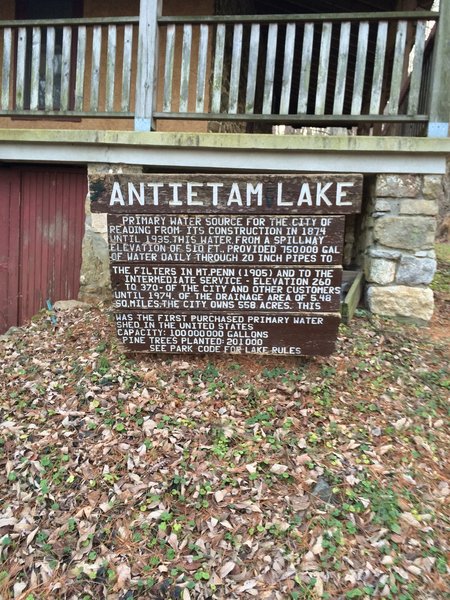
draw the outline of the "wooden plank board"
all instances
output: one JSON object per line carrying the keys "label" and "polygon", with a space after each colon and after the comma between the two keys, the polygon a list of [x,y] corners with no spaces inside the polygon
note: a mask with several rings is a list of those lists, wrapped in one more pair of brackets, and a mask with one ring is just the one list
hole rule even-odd
{"label": "wooden plank board", "polygon": [[38,107],[39,101],[40,70],[41,42],[41,29],[37,27],[32,27],[32,45],[31,68],[30,95],[30,109],[35,111]]}
{"label": "wooden plank board", "polygon": [[316,115],[323,115],[325,112],[325,105],[328,80],[329,57],[330,53],[331,42],[332,24],[330,23],[323,23],[322,28],[318,75],[317,86],[316,91],[315,112]]}
{"label": "wooden plank board", "polygon": [[296,23],[288,23],[286,28],[283,71],[282,78],[281,91],[280,108],[279,110],[280,114],[288,114],[290,101],[292,82],[294,58],[294,53],[296,29]]}
{"label": "wooden plank board", "polygon": [[70,83],[72,52],[72,31],[71,27],[63,27],[63,34],[62,60],[61,71],[61,101],[60,106],[61,110],[66,111],[69,107]]}
{"label": "wooden plank board", "polygon": [[351,114],[357,115],[361,114],[366,66],[369,34],[369,22],[361,22],[359,24],[358,41],[356,62],[351,109]]}
{"label": "wooden plank board", "polygon": [[99,92],[100,76],[101,56],[102,34],[102,30],[100,26],[95,26],[93,29],[92,44],[92,58],[91,79],[90,86],[91,84],[90,97],[90,111],[97,112],[99,108]]}
{"label": "wooden plank board", "polygon": [[225,25],[219,24],[216,30],[216,34],[214,58],[214,63],[212,87],[212,91],[211,112],[214,114],[220,113],[221,109],[222,84],[225,42],[225,33],[226,35]]}
{"label": "wooden plank board", "polygon": [[12,65],[11,61],[12,55],[12,32],[11,28],[5,28],[3,32],[3,47],[2,66],[1,99],[1,103],[0,105],[2,110],[6,110],[9,108],[10,98],[10,77]]}
{"label": "wooden plank board", "polygon": [[106,85],[106,101],[105,105],[106,111],[114,111],[115,87],[116,58],[117,46],[117,29],[115,25],[109,25],[108,28],[107,53]]}
{"label": "wooden plank board", "polygon": [[19,110],[24,110],[24,95],[25,75],[26,53],[26,48],[27,32],[25,27],[21,27],[18,29],[17,40],[17,56],[16,79],[15,102],[15,108]]}
{"label": "wooden plank board", "polygon": [[356,276],[346,295],[341,307],[341,311],[343,322],[348,323],[352,319],[360,301],[363,292],[364,284],[364,276],[362,272],[358,272]]}
{"label": "wooden plank board", "polygon": [[50,111],[54,110],[54,67],[55,45],[55,27],[48,27],[46,33],[46,61],[45,84],[45,110]]}
{"label": "wooden plank board", "polygon": [[233,32],[233,43],[231,67],[230,77],[229,104],[228,110],[229,114],[236,114],[238,111],[239,86],[241,69],[242,49],[243,26],[240,24],[235,24]]}
{"label": "wooden plank board", "polygon": [[418,110],[420,90],[422,82],[422,73],[426,36],[426,22],[422,21],[418,21],[416,28],[416,32],[414,48],[414,55],[413,64],[410,81],[410,85],[408,103],[408,114],[417,114]]}
{"label": "wooden plank board", "polygon": [[275,67],[277,42],[278,30],[277,24],[269,24],[266,54],[266,63],[264,83],[263,108],[262,113],[269,116],[272,112],[273,90],[274,83]]}
{"label": "wooden plank board", "polygon": [[200,25],[200,35],[198,53],[197,83],[196,90],[196,112],[203,112],[205,103],[205,94],[207,70],[208,49],[209,29],[208,25]]}
{"label": "wooden plank board", "polygon": [[433,137],[447,137],[449,132],[450,96],[449,92],[450,88],[450,15],[450,2],[441,0],[439,7],[439,21],[433,49],[433,57],[431,75],[429,110],[428,136]]}
{"label": "wooden plank board", "polygon": [[378,25],[375,58],[373,73],[370,107],[370,114],[378,114],[380,110],[380,106],[383,87],[383,80],[387,42],[388,26],[388,22],[384,21],[380,21]]}
{"label": "wooden plank board", "polygon": [[306,114],[308,102],[310,81],[312,57],[314,34],[314,23],[307,23],[304,27],[301,64],[300,81],[297,112],[302,115]]}
{"label": "wooden plank board", "polygon": [[172,108],[173,71],[174,62],[175,42],[176,30],[175,25],[168,25],[166,32],[166,48],[165,52],[164,75],[163,102],[163,112],[170,112]]}
{"label": "wooden plank board", "polygon": [[413,10],[415,11],[397,11],[349,12],[345,13],[341,12],[280,14],[257,15],[251,14],[247,15],[239,14],[234,15],[174,16],[162,16],[157,20],[161,23],[183,23],[187,22],[192,23],[244,23],[254,22],[263,23],[282,23],[291,22],[302,23],[309,22],[313,23],[349,21],[355,22],[364,21],[393,20],[391,21],[406,20],[416,21],[417,19],[435,21],[439,19],[439,13],[435,11]]}
{"label": "wooden plank board", "polygon": [[347,214],[360,212],[362,189],[362,176],[355,174],[262,175],[197,174],[118,174],[90,176],[91,211],[96,212],[125,213],[179,213],[187,210],[192,213],[213,212],[229,213],[330,214]]}
{"label": "wooden plank board", "polygon": [[192,25],[183,25],[183,33],[181,67],[180,93],[179,110],[180,113],[184,113],[188,111],[189,90],[190,70],[190,65],[192,42]]}
{"label": "wooden plank board", "polygon": [[260,36],[260,24],[254,24],[251,26],[250,43],[247,76],[247,83],[245,107],[245,112],[249,114],[254,114],[254,108],[257,76],[258,74],[258,60]]}
{"label": "wooden plank board", "polygon": [[135,108],[135,131],[147,131],[153,128],[153,116],[157,94],[159,37],[158,24],[158,18],[161,14],[162,0],[140,0],[139,17],[138,44]]}
{"label": "wooden plank board", "polygon": [[121,102],[121,109],[124,113],[130,110],[130,98],[131,82],[132,62],[133,40],[133,25],[127,25],[124,27],[123,48],[122,81]]}
{"label": "wooden plank board", "polygon": [[287,311],[297,312],[306,311],[313,313],[322,312],[334,312],[339,310],[342,268],[318,267],[258,267],[246,265],[228,266],[155,266],[149,263],[143,264],[121,264],[113,263],[111,267],[111,278],[113,293],[113,305],[115,309],[128,310],[218,310],[222,311],[247,310],[278,312]]}
{"label": "wooden plank board", "polygon": [[334,97],[333,114],[342,116],[343,112],[346,85],[348,60],[351,26],[351,22],[342,22],[340,28],[339,51],[337,71],[336,76],[335,93]]}
{"label": "wooden plank board", "polygon": [[270,315],[258,313],[248,314],[193,313],[181,312],[176,314],[160,312],[140,313],[122,312],[115,315],[118,338],[131,350],[138,351],[173,353],[250,353],[284,355],[327,355],[333,352],[340,319],[339,315],[331,314],[318,315],[300,314],[284,314]]}
{"label": "wooden plank board", "polygon": [[344,216],[260,216],[150,215],[116,215],[108,214],[108,233],[110,257],[113,261],[135,263],[150,262],[156,264],[188,263],[270,265],[340,265],[343,246]]}
{"label": "wooden plank board", "polygon": [[78,111],[82,111],[84,106],[84,83],[85,75],[86,53],[86,26],[79,26],[77,34],[78,38],[77,43],[77,59],[76,64],[75,87],[75,93],[74,108]]}
{"label": "wooden plank board", "polygon": [[399,21],[397,27],[393,66],[392,71],[390,95],[389,99],[388,112],[390,115],[394,115],[398,114],[400,95],[404,70],[405,52],[407,32],[407,21]]}

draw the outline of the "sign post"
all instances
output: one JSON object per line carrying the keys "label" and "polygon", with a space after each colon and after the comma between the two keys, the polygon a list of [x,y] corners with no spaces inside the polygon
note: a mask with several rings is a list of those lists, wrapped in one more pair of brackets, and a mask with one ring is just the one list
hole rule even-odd
{"label": "sign post", "polygon": [[135,174],[90,177],[91,211],[108,213],[108,233],[113,296],[118,336],[130,350],[176,353],[251,353],[281,355],[327,355],[333,351],[340,318],[339,314],[345,215],[361,211],[362,175],[204,175]]}

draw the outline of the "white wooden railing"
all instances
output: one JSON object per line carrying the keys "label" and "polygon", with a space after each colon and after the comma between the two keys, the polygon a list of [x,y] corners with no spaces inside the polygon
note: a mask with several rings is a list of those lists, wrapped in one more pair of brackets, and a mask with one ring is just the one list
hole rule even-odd
{"label": "white wooden railing", "polygon": [[[263,122],[311,126],[360,125],[369,126],[393,123],[427,124],[434,106],[428,88],[436,85],[441,62],[425,53],[427,33],[439,19],[439,13],[426,11],[383,13],[170,17],[157,14],[158,2],[140,2],[148,8],[137,17],[27,21],[0,21],[0,115],[135,118],[136,130],[149,130],[157,119]],[[445,112],[445,93],[440,93],[437,112]],[[442,34],[435,46],[439,49],[445,44]],[[427,72],[434,71],[429,78],[424,78],[424,56]],[[448,26],[449,16],[447,12],[442,18]],[[408,88],[406,100],[403,91],[407,82]]]}
{"label": "white wooden railing", "polygon": [[[422,81],[422,68],[428,23],[438,20],[437,14],[429,12],[387,13],[212,17],[161,17],[159,21],[164,50],[163,94],[154,114],[154,118],[261,121],[326,125],[412,121],[428,121],[428,114],[418,112]],[[409,103],[405,115],[399,112],[402,84],[410,77]],[[408,69],[412,48],[414,52],[411,74]]]}
{"label": "white wooden railing", "polygon": [[124,18],[17,21],[0,21],[1,90],[0,115],[30,115],[96,117],[100,116],[117,117],[132,117],[134,113],[133,106],[136,81],[133,75],[133,67],[136,63],[138,18]]}

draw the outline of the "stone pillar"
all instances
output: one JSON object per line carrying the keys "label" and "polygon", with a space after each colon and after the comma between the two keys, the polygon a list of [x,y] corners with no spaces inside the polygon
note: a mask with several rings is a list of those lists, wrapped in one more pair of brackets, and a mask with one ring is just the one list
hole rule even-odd
{"label": "stone pillar", "polygon": [[443,178],[439,176],[397,175],[377,175],[368,216],[368,233],[366,241],[365,264],[365,273],[368,284],[367,291],[368,308],[374,313],[382,315],[403,318],[418,322],[426,322],[431,319],[433,312],[433,293],[429,286],[436,270],[436,260],[434,248],[438,202],[443,193]]}
{"label": "stone pillar", "polygon": [[[107,236],[107,215],[103,213],[91,213],[89,194],[86,200],[86,210],[85,231],[82,246],[82,261],[80,283],[79,299],[85,301],[93,301],[111,298],[110,283],[109,254]],[[126,172],[131,173],[141,173],[143,167],[132,165],[89,164],[88,169],[88,174],[110,174]]]}
{"label": "stone pillar", "polygon": [[95,301],[110,297],[109,255],[108,251],[106,214],[93,214],[90,210],[90,200],[88,195],[86,202],[86,211],[85,230],[82,247],[82,261],[80,281],[79,299],[85,301]]}

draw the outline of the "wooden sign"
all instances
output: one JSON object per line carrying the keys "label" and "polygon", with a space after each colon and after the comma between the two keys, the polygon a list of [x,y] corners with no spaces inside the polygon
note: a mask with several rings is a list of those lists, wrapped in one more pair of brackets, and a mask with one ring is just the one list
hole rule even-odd
{"label": "wooden sign", "polygon": [[348,214],[360,212],[362,192],[362,175],[266,175],[144,174],[122,175],[91,175],[90,184],[91,211],[100,212],[129,214],[138,213],[176,213],[269,214]]}
{"label": "wooden sign", "polygon": [[180,353],[241,353],[287,355],[327,355],[333,351],[338,328],[342,271],[341,262],[344,241],[345,215],[359,212],[361,203],[362,175],[216,175],[134,174],[97,176],[90,179],[91,207],[94,212],[107,212],[112,289],[118,337],[130,350],[137,351]]}
{"label": "wooden sign", "polygon": [[116,309],[151,310],[174,310],[268,311],[276,313],[282,311],[299,312],[306,311],[314,313],[339,311],[342,268],[315,267],[311,268],[285,267],[264,267],[243,265],[237,266],[154,266],[149,264],[135,265],[112,264],[111,271],[114,305]]}
{"label": "wooden sign", "polygon": [[339,315],[281,314],[243,313],[220,314],[216,313],[172,312],[120,312],[115,315],[118,335],[129,348],[136,351],[143,350],[154,352],[183,353],[241,353],[287,355],[327,355],[333,351],[340,319]]}
{"label": "wooden sign", "polygon": [[209,263],[292,264],[340,264],[343,245],[344,217],[304,216],[233,216],[215,215],[211,216],[167,215],[108,215],[108,231],[110,256],[112,261],[123,262],[189,263]]}

